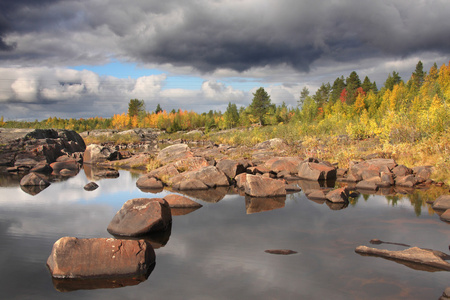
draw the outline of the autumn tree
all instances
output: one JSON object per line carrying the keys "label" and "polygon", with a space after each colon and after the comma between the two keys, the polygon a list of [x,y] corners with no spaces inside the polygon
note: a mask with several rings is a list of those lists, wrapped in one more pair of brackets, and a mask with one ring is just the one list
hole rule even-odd
{"label": "autumn tree", "polygon": [[264,88],[260,87],[253,95],[254,97],[250,106],[250,110],[253,116],[255,116],[260,123],[260,124],[264,125],[264,117],[265,115],[268,111],[271,106],[271,101],[270,97],[266,91],[265,92]]}
{"label": "autumn tree", "polygon": [[345,80],[343,76],[341,76],[335,80],[331,88],[330,101],[332,103],[334,103],[339,100],[343,89],[346,87]]}

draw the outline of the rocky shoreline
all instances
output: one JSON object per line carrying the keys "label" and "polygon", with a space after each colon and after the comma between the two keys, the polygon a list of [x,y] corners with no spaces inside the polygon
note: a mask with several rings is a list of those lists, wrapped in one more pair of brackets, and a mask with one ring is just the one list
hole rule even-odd
{"label": "rocky shoreline", "polygon": [[[253,147],[234,147],[206,142],[190,146],[181,139],[160,150],[156,138],[143,135],[145,141],[138,146],[129,145],[91,144],[86,147],[83,138],[75,132],[66,130],[10,130],[0,129],[0,170],[3,175],[20,177],[20,185],[24,191],[33,195],[48,187],[52,181],[75,176],[83,166],[89,180],[95,181],[100,178],[113,178],[119,176],[117,168],[136,169],[143,173],[136,182],[137,189],[155,194],[165,189],[176,192],[163,199],[134,199],[127,201],[108,226],[108,231],[119,239],[127,237],[140,237],[150,233],[170,230],[171,216],[185,213],[176,210],[195,210],[202,206],[189,197],[215,202],[220,200],[231,190],[246,197],[247,214],[283,207],[287,194],[303,191],[308,199],[326,204],[335,211],[347,207],[350,199],[360,193],[369,194],[394,195],[398,193],[412,193],[416,189],[427,189],[433,186],[443,186],[430,178],[434,169],[430,166],[419,166],[412,168],[397,164],[393,159],[374,157],[366,160],[350,161],[347,169],[313,157],[290,156],[289,146],[281,139],[268,140]],[[396,252],[360,246],[355,249],[357,253],[388,258],[446,271],[450,270],[448,262],[449,256],[427,249],[411,247],[403,252]],[[64,255],[59,253],[60,262],[56,262],[56,254],[51,253],[48,263],[49,268],[55,279],[104,276],[103,264],[92,270],[83,270],[75,277],[67,275],[73,273],[73,265],[64,260]],[[97,248],[95,257],[104,255],[101,249],[107,247],[124,247],[124,242],[111,246],[110,241],[101,239],[81,240],[68,238],[55,244],[53,252],[68,253],[60,244],[81,244],[91,252]],[[145,268],[136,270],[141,282],[147,278],[154,264],[153,246],[139,239],[137,243],[129,246],[138,254],[145,246]],[[448,187],[444,187],[448,192],[430,203],[443,221],[450,222],[450,197]],[[273,254],[292,254],[296,252],[288,249],[266,251]],[[88,191],[99,187],[94,181],[83,187]],[[133,267],[124,263],[122,273]],[[62,271],[58,264],[64,265],[66,270]],[[105,261],[112,258],[104,256]],[[176,194],[185,194],[187,198]],[[77,253],[82,258],[84,253]],[[142,267],[142,261],[137,264]]]}

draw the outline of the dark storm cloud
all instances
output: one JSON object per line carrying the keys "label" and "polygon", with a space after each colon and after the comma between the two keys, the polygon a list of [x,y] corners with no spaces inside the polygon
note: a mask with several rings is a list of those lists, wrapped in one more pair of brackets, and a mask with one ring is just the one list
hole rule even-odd
{"label": "dark storm cloud", "polygon": [[[129,3],[122,1],[59,1],[55,0],[39,1],[17,1],[3,1],[0,5],[0,50],[10,50],[8,56],[0,56],[0,60],[19,65],[24,58],[29,62],[37,60],[60,65],[64,63],[79,64],[88,63],[103,56],[103,61],[111,57],[154,64],[170,64],[176,66],[190,66],[204,72],[227,68],[241,72],[252,68],[285,64],[301,71],[308,71],[312,63],[323,58],[339,61],[345,61],[385,56],[402,57],[427,51],[432,51],[445,54],[450,52],[450,24],[447,20],[450,12],[450,5],[445,1],[368,1],[291,1],[252,1],[136,1]],[[29,37],[34,32],[36,41]]]}

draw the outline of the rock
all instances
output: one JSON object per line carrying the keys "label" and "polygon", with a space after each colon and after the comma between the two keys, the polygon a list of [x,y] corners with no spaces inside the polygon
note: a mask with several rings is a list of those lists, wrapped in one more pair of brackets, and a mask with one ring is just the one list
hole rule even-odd
{"label": "rock", "polygon": [[397,177],[400,177],[408,175],[413,174],[413,170],[412,170],[407,167],[403,165],[398,165],[392,169],[392,173]]}
{"label": "rock", "polygon": [[381,184],[378,186],[383,187],[389,187],[395,184],[395,182],[394,178],[393,173],[381,172],[380,176],[381,180]]}
{"label": "rock", "polygon": [[179,174],[181,174],[173,164],[169,164],[167,165],[166,165],[151,171],[147,174],[147,176],[152,177],[154,177],[160,180],[165,183],[168,183],[169,179]]}
{"label": "rock", "polygon": [[355,249],[356,253],[386,258],[394,260],[402,261],[415,264],[420,266],[429,267],[440,270],[450,271],[450,264],[442,258],[447,256],[441,252],[432,250],[415,247],[400,251],[392,251],[381,249],[372,248],[365,246],[360,246]]}
{"label": "rock", "polygon": [[38,161],[35,159],[29,157],[25,157],[27,158],[16,159],[14,165],[15,167],[20,168],[32,169],[34,167],[39,163],[43,163],[45,161]]}
{"label": "rock", "polygon": [[297,192],[301,191],[301,189],[298,185],[297,183],[290,183],[285,186],[286,191],[289,192]]}
{"label": "rock", "polygon": [[201,169],[204,167],[210,166],[210,165],[206,159],[202,157],[188,157],[188,158],[173,162],[173,166],[180,172],[191,171],[196,171]]}
{"label": "rock", "polygon": [[242,163],[233,160],[225,159],[220,161],[216,164],[217,169],[218,169],[224,173],[229,179],[233,179],[238,175],[245,172],[247,170],[246,169]]}
{"label": "rock", "polygon": [[164,188],[164,187],[163,183],[154,177],[148,176],[149,175],[146,175],[142,176],[137,180],[136,185],[138,188],[144,191],[147,190],[159,190]]}
{"label": "rock", "polygon": [[433,169],[433,167],[431,166],[419,166],[413,168],[413,172],[416,176],[417,177],[421,179],[426,180],[430,179]]}
{"label": "rock", "polygon": [[250,196],[255,197],[269,197],[282,196],[286,196],[285,182],[278,180],[260,176],[247,174],[246,178],[245,189],[245,193]]}
{"label": "rock", "polygon": [[182,173],[170,179],[172,185],[185,181],[190,180],[198,180],[202,182],[210,188],[218,186],[229,186],[229,182],[227,177],[224,173],[219,170],[214,166],[208,166],[196,171],[190,171]]}
{"label": "rock", "polygon": [[450,287],[447,287],[444,291],[442,295],[439,299],[440,300],[450,299]]}
{"label": "rock", "polygon": [[47,174],[52,173],[53,170],[47,162],[40,162],[34,166],[30,171],[30,172],[34,172]]}
{"label": "rock", "polygon": [[37,174],[32,172],[26,175],[21,179],[20,184],[22,186],[44,186],[46,187],[50,185],[50,182],[49,182],[44,178]]}
{"label": "rock", "polygon": [[170,225],[172,220],[170,208],[168,204],[165,200],[158,198],[139,198],[128,200],[116,214],[109,224],[107,229],[109,233],[118,236],[141,236],[153,232],[166,230]]}
{"label": "rock", "polygon": [[396,162],[392,159],[388,159],[374,158],[376,159],[371,159],[364,161],[351,161],[349,165],[349,169],[347,177],[347,180],[356,182],[364,179],[365,180],[369,179],[373,177],[380,176],[381,172],[390,173],[392,169],[393,169],[397,166]]}
{"label": "rock", "polygon": [[341,188],[339,188],[331,191],[326,194],[326,199],[334,203],[344,203],[348,202],[349,192],[349,190],[345,187]]}
{"label": "rock", "polygon": [[356,186],[357,189],[367,190],[371,190],[373,191],[377,190],[379,186],[381,183],[381,178],[379,177],[372,177],[372,178],[365,180],[363,180],[357,183]]}
{"label": "rock", "polygon": [[235,177],[236,185],[238,188],[243,189],[245,188],[246,176],[248,175],[245,173],[241,173],[243,174],[240,174]]}
{"label": "rock", "polygon": [[54,162],[50,164],[50,168],[51,167],[53,171],[52,174],[55,175],[60,175],[60,171],[64,169],[71,171],[71,172],[76,174],[79,172],[80,166],[76,161],[72,159],[72,160],[63,161],[61,162]]}
{"label": "rock", "polygon": [[206,190],[210,188],[204,183],[200,180],[196,179],[187,179],[187,180],[179,182],[174,183],[173,186],[174,189],[182,191],[191,190]]}
{"label": "rock", "polygon": [[247,168],[247,173],[254,175],[258,174],[262,174],[269,173],[270,171],[269,169],[263,166],[255,166]]}
{"label": "rock", "polygon": [[171,162],[178,161],[191,157],[193,157],[193,153],[191,152],[189,147],[185,144],[177,144],[165,148],[158,153],[157,160],[159,161],[163,164],[167,164]]}
{"label": "rock", "polygon": [[116,178],[120,176],[120,175],[119,171],[112,169],[102,169],[95,172],[94,176],[98,178]]}
{"label": "rock", "polygon": [[450,209],[450,195],[442,195],[439,197],[433,202],[432,207],[435,210],[445,210]]}
{"label": "rock", "polygon": [[202,207],[202,205],[186,197],[179,195],[175,194],[166,195],[163,199],[167,201],[167,202],[171,208],[197,208]]}
{"label": "rock", "polygon": [[299,167],[303,162],[304,161],[299,158],[295,157],[276,157],[269,160],[265,163],[265,166],[271,171],[275,173],[279,173],[284,171],[289,173],[290,174],[298,174],[299,168]]}
{"label": "rock", "polygon": [[298,252],[292,250],[286,249],[274,249],[270,250],[265,250],[265,252],[270,254],[285,255],[290,255],[298,253]]}
{"label": "rock", "polygon": [[407,175],[405,176],[400,176],[395,179],[395,183],[397,186],[406,187],[413,187],[422,181],[420,181],[420,180],[413,175]]}
{"label": "rock", "polygon": [[325,180],[336,179],[336,169],[333,167],[327,166],[323,164],[319,163],[309,162],[305,162],[301,164],[300,165],[298,171],[298,177],[308,180]]}
{"label": "rock", "polygon": [[92,144],[88,146],[87,146],[83,156],[83,163],[86,164],[93,164],[93,165],[106,162],[106,161],[114,159],[117,159],[118,153],[118,151],[110,147],[98,145],[96,144]]}
{"label": "rock", "polygon": [[88,183],[84,186],[84,190],[88,191],[92,191],[98,188],[98,184],[97,184],[94,182],[90,182]]}
{"label": "rock", "polygon": [[50,255],[47,261],[47,265],[53,278],[77,278],[81,279],[92,278],[103,278],[125,276],[141,277],[146,279],[152,270],[155,264],[155,254],[151,244],[143,240],[119,240],[111,238],[103,238],[81,239],[73,237],[64,237],[55,242]]}
{"label": "rock", "polygon": [[326,194],[327,196],[327,191],[325,190],[321,190],[317,189],[319,190],[309,190],[307,195],[306,193],[306,197],[311,200],[327,200]]}

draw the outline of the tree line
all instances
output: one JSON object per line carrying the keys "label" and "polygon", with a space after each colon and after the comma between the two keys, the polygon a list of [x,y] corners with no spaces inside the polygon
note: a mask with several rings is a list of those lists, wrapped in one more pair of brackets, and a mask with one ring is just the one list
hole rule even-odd
{"label": "tree line", "polygon": [[71,129],[79,132],[96,129],[156,128],[170,132],[202,128],[206,130],[225,129],[255,125],[270,125],[289,124],[292,130],[296,130],[301,134],[347,134],[358,139],[373,136],[380,136],[387,139],[410,142],[430,135],[448,130],[450,123],[450,64],[439,67],[435,64],[426,73],[420,60],[406,83],[396,71],[391,72],[380,89],[367,76],[361,81],[356,71],[351,72],[348,77],[341,76],[335,79],[333,83],[323,83],[312,95],[306,86],[301,89],[297,107],[289,107],[284,103],[277,105],[273,104],[268,93],[261,87],[254,93],[251,104],[246,107],[239,107],[230,101],[225,112],[211,110],[200,114],[192,111],[174,110],[167,112],[158,103],[155,111],[147,111],[143,100],[131,99],[128,105],[128,111],[121,114],[115,114],[111,118],[63,119],[54,117],[41,121],[28,122],[6,121],[1,116],[0,127],[55,128]]}

